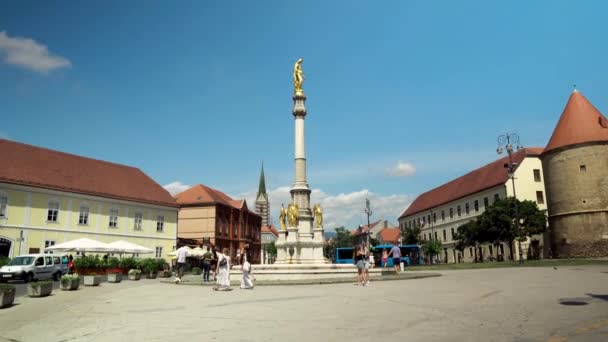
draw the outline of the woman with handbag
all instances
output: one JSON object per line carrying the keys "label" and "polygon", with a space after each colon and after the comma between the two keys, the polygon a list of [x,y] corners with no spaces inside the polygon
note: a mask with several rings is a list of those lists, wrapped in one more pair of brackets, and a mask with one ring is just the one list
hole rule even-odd
{"label": "woman with handbag", "polygon": [[217,272],[217,284],[214,288],[214,290],[226,291],[233,290],[230,286],[230,276],[229,272],[230,268],[230,258],[228,254],[229,252],[228,248],[224,248],[221,253],[217,254],[218,259],[216,268]]}
{"label": "woman with handbag", "polygon": [[247,245],[241,249],[240,256],[240,261],[242,272],[242,278],[241,282],[240,289],[253,289],[254,287],[253,282],[251,278],[251,264],[248,260],[247,253]]}

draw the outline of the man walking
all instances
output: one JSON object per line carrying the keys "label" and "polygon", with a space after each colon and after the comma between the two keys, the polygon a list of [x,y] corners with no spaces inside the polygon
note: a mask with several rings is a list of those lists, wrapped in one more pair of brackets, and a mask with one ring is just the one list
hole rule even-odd
{"label": "man walking", "polygon": [[204,253],[202,257],[203,277],[203,282],[209,282],[211,264],[212,258],[213,260],[213,255],[210,250],[209,246],[206,247],[206,252]]}
{"label": "man walking", "polygon": [[400,271],[400,265],[402,256],[401,253],[400,249],[395,243],[390,251],[391,257],[392,257],[394,266],[395,274],[398,275]]}
{"label": "man walking", "polygon": [[183,275],[186,262],[186,258],[188,253],[188,247],[184,245],[184,246],[180,247],[176,252],[177,260],[177,276],[175,282],[177,283],[181,282],[181,279]]}

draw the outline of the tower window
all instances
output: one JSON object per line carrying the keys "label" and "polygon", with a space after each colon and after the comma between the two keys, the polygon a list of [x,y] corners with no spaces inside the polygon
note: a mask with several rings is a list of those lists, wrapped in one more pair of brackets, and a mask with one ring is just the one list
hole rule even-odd
{"label": "tower window", "polygon": [[586,165],[580,165],[579,168],[580,168],[580,172],[583,174],[586,174]]}

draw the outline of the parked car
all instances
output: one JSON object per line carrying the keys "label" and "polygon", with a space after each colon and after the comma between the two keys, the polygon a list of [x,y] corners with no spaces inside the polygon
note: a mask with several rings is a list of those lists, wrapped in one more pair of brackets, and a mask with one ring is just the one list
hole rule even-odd
{"label": "parked car", "polygon": [[9,280],[22,280],[26,283],[33,280],[41,280],[50,279],[59,280],[63,274],[69,273],[67,268],[68,258],[64,255],[40,254],[30,254],[13,258],[7,265],[0,268],[0,282],[5,282]]}

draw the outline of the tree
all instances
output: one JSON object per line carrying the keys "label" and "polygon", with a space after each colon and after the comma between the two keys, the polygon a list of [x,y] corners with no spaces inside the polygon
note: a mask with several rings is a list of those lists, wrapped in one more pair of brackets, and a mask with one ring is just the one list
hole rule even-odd
{"label": "tree", "polygon": [[334,248],[343,247],[352,247],[354,244],[354,238],[350,231],[346,229],[346,228],[342,226],[342,227],[335,228],[336,234],[335,244]]}
{"label": "tree", "polygon": [[420,241],[420,237],[421,229],[419,225],[415,225],[411,228],[407,227],[401,228],[401,235],[403,238],[404,244],[418,244]]}
{"label": "tree", "polygon": [[441,251],[442,245],[440,241],[433,239],[429,239],[431,240],[426,240],[422,246],[424,252],[429,255],[431,264],[433,264],[433,255],[439,255]]}
{"label": "tree", "polygon": [[[535,202],[526,200],[520,201],[512,197],[502,199],[498,200],[490,206],[477,218],[476,223],[479,228],[477,234],[477,241],[482,242],[490,242],[494,244],[501,242],[507,244],[510,254],[511,260],[513,260],[513,245],[515,240],[524,240],[532,235],[545,232],[547,228],[546,217],[545,213],[539,209]],[[516,216],[516,205],[519,212],[520,226],[519,232],[515,221]]]}
{"label": "tree", "polygon": [[461,252],[463,252],[466,247],[473,246],[475,247],[475,261],[478,261],[477,254],[477,249],[478,243],[482,242],[482,234],[477,220],[473,220],[461,225],[457,229],[454,239],[457,240],[455,248]]}

